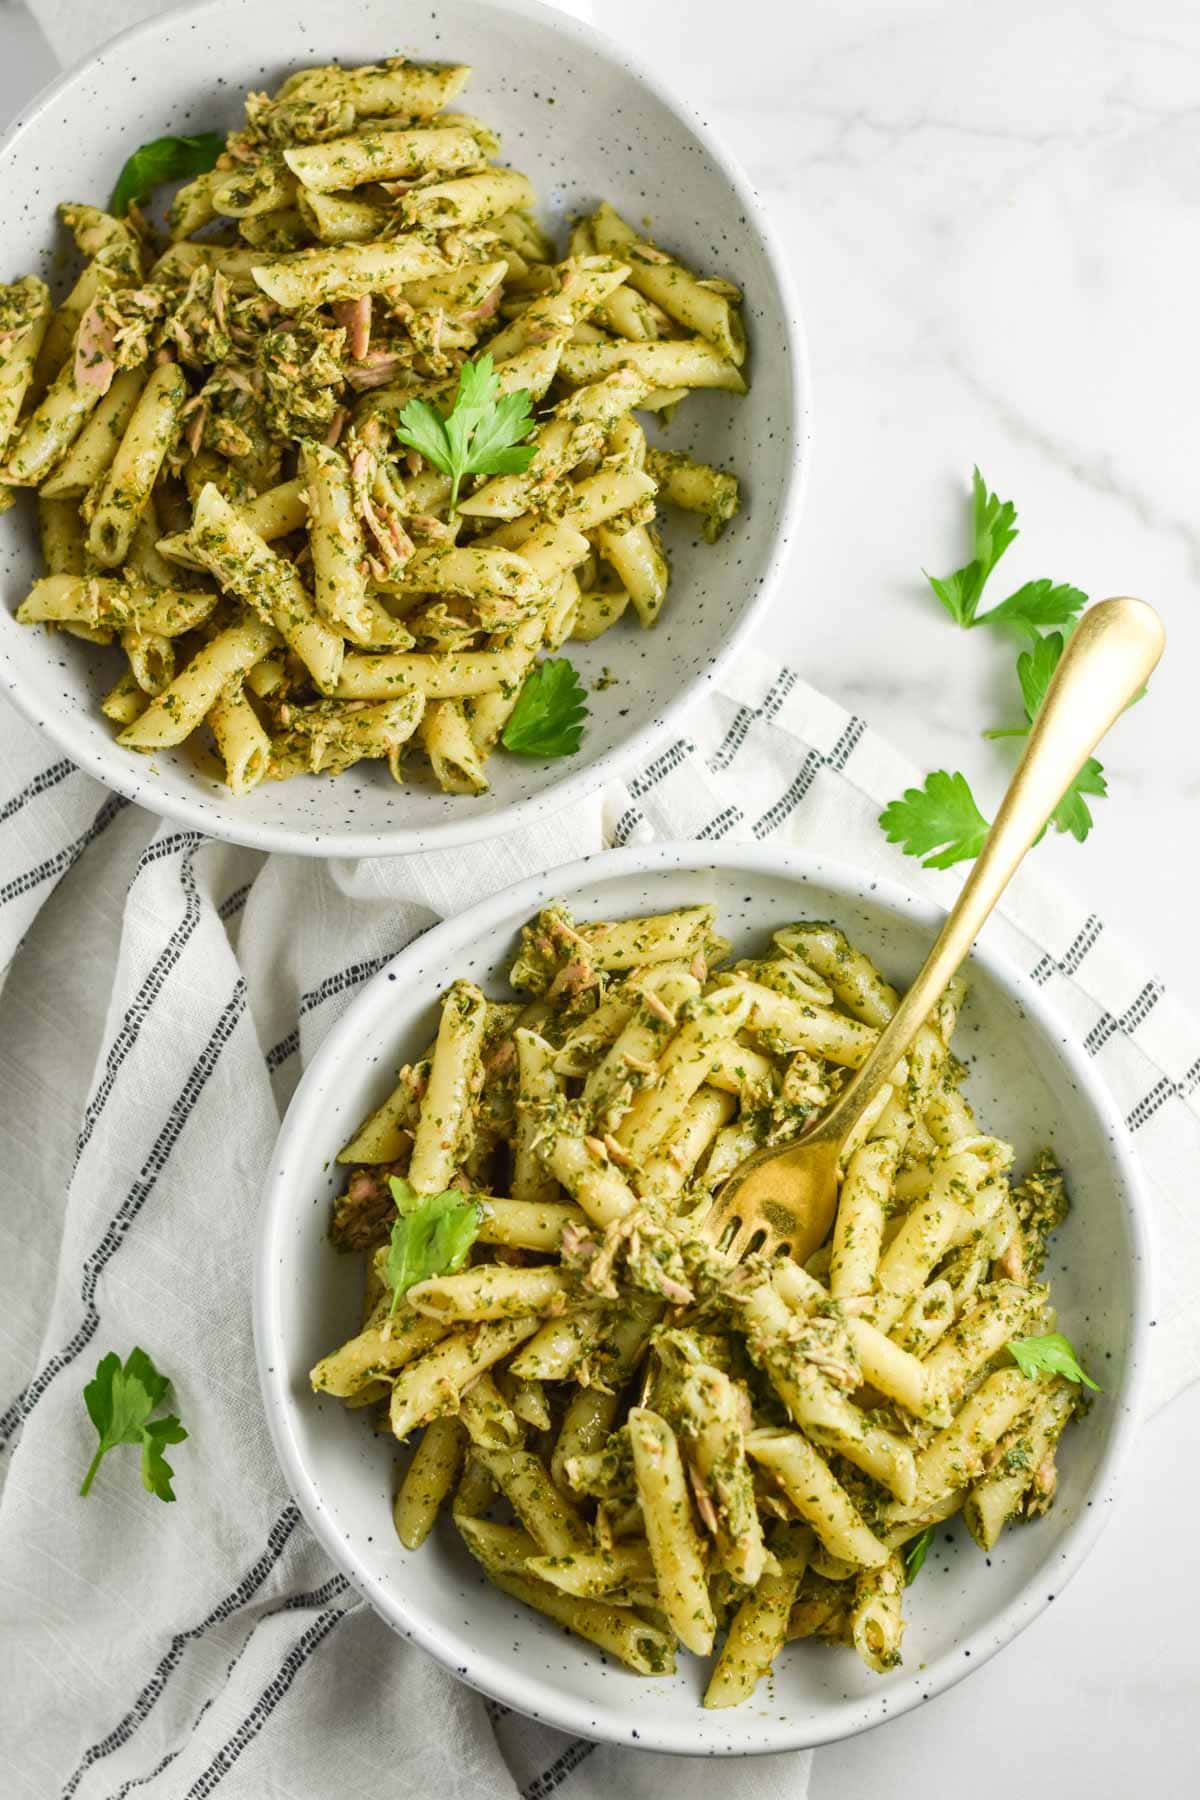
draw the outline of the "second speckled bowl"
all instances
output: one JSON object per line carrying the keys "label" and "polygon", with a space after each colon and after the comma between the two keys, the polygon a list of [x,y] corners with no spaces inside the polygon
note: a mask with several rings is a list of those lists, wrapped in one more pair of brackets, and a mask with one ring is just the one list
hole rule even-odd
{"label": "second speckled bowl", "polygon": [[1015,1143],[1019,1162],[1051,1143],[1069,1172],[1075,1210],[1055,1239],[1047,1272],[1061,1320],[1105,1391],[1063,1444],[1057,1502],[1045,1519],[1006,1532],[986,1559],[957,1522],[940,1529],[920,1580],[907,1599],[903,1666],[881,1677],[846,1650],[793,1644],[749,1701],[731,1711],[702,1711],[705,1664],[684,1654],[673,1678],[639,1679],[488,1585],[448,1524],[414,1555],[403,1551],[390,1526],[397,1448],[339,1402],[310,1392],[308,1370],[357,1328],[362,1295],[360,1259],[337,1256],[326,1237],[330,1200],[340,1184],[336,1150],[392,1085],[397,1064],[418,1055],[436,1031],[438,993],[456,976],[469,976],[495,997],[504,996],[519,927],[551,899],[562,899],[582,919],[621,918],[708,901],[737,955],[762,954],[772,929],[797,918],[832,918],[902,987],[915,973],[941,920],[936,908],[883,881],[841,866],[775,851],[688,845],[613,852],[536,877],[425,934],[375,976],[329,1035],[296,1092],[270,1165],[256,1270],[255,1337],[268,1419],[289,1487],[325,1548],[384,1619],[473,1685],[514,1707],[586,1737],[685,1754],[745,1754],[802,1748],[843,1737],[910,1709],[978,1667],[1057,1597],[1098,1536],[1135,1433],[1137,1392],[1147,1349],[1149,1302],[1144,1213],[1125,1129],[1095,1067],[1030,982],[983,944],[965,967],[970,991],[954,1043],[969,1067],[968,1092],[984,1126]]}

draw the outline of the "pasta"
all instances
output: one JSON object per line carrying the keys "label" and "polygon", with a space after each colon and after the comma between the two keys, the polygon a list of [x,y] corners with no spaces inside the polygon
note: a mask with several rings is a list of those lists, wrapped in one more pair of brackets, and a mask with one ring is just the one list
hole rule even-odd
{"label": "pasta", "polygon": [[[334,1209],[334,1241],[372,1253],[367,1323],[313,1370],[313,1386],[355,1405],[378,1404],[398,1440],[416,1439],[394,1506],[400,1541],[414,1549],[445,1513],[493,1583],[643,1674],[669,1672],[677,1645],[714,1661],[704,1704],[719,1708],[747,1700],[789,1639],[845,1645],[879,1673],[901,1662],[908,1547],[957,1513],[986,1552],[1011,1521],[1038,1517],[1054,1497],[1057,1446],[1082,1392],[1062,1375],[1028,1375],[1008,1346],[1047,1328],[1049,1289],[1039,1280],[1049,1237],[1068,1211],[1064,1180],[1047,1152],[1016,1182],[1010,1147],[979,1131],[948,1048],[962,993],[939,1007],[846,1161],[830,1237],[805,1266],[753,1253],[736,1264],[700,1230],[713,1190],[756,1146],[790,1140],[821,1112],[896,1007],[896,995],[867,957],[825,922],[777,930],[769,952],[733,964],[708,905],[622,921],[578,921],[552,904],[525,927],[509,977],[520,1001],[495,1002],[465,979],[445,991],[437,1037],[340,1153],[348,1182]],[[903,1177],[914,1159],[930,1165],[924,1187],[905,1198]],[[496,1502],[516,1524],[489,1517]]]}
{"label": "pasta", "polygon": [[[749,370],[739,291],[712,271],[691,269],[604,203],[571,223],[560,252],[533,218],[537,195],[484,122],[454,109],[471,71],[390,59],[377,65],[299,69],[272,94],[252,93],[214,168],[185,183],[167,209],[165,241],[138,212],[123,220],[86,205],[60,207],[85,264],[60,305],[34,274],[0,287],[0,507],[32,490],[47,543],[46,578],[77,577],[76,612],[40,579],[16,617],[87,640],[113,660],[103,710],[123,747],[149,753],[199,737],[197,767],[218,767],[237,796],[269,781],[337,774],[367,759],[455,796],[485,793],[493,754],[572,755],[582,728],[522,738],[520,703],[545,656],[613,629],[653,628],[668,598],[672,570],[661,532],[664,508],[696,516],[700,536],[713,543],[740,510],[735,474],[648,443],[642,425],[704,387],[742,395]],[[451,477],[444,454],[396,436],[415,401],[448,418],[467,379],[494,381],[493,405],[521,395],[522,432]],[[174,634],[96,613],[105,580],[114,595],[205,594],[210,616]]]}

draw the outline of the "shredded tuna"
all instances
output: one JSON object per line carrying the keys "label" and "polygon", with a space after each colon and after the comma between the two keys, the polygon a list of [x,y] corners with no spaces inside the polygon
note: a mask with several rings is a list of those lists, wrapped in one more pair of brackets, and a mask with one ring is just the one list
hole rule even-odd
{"label": "shredded tuna", "polygon": [[706,1528],[715,1536],[718,1531],[718,1518],[714,1504],[702,1477],[695,1465],[689,1460],[686,1466],[698,1514]]}
{"label": "shredded tuna", "polygon": [[224,362],[216,372],[231,387],[250,396],[255,397],[261,392],[261,378],[258,371],[248,371],[235,364]]}
{"label": "shredded tuna", "polygon": [[396,1208],[388,1183],[388,1177],[402,1173],[400,1162],[355,1169],[350,1175],[345,1192],[335,1201],[331,1232],[332,1239],[339,1248],[364,1250],[386,1242]]}
{"label": "shredded tuna", "polygon": [[1008,1244],[994,1265],[994,1272],[1019,1283],[1025,1283],[1026,1278],[1023,1243],[1019,1232],[1015,1230]]}
{"label": "shredded tuna", "polygon": [[503,282],[496,285],[476,306],[463,312],[460,316],[463,324],[480,323],[494,316],[500,305]]}
{"label": "shredded tuna", "polygon": [[346,371],[346,378],[350,386],[360,393],[383,386],[408,367],[403,357],[396,353],[378,350],[368,351],[364,362],[350,365]]}
{"label": "shredded tuna", "polygon": [[347,348],[352,359],[359,363],[366,357],[369,347],[371,328],[371,295],[365,294],[354,299],[337,302],[332,307],[334,319],[347,331]]}
{"label": "shredded tuna", "polygon": [[647,990],[643,995],[643,1002],[647,1010],[671,1029],[675,1028],[677,1021],[675,1016],[655,992]]}
{"label": "shredded tuna", "polygon": [[74,370],[74,380],[79,387],[96,391],[103,395],[107,392],[115,373],[115,338],[113,328],[101,316],[98,303],[94,302],[83,314],[78,330]]}
{"label": "shredded tuna", "polygon": [[611,1133],[605,1133],[603,1140],[604,1146],[610,1159],[621,1166],[629,1168],[635,1166],[634,1159],[625,1148],[616,1139]]}
{"label": "shredded tuna", "polygon": [[226,313],[226,301],[228,293],[228,282],[219,269],[213,272],[212,287],[212,308],[214,320],[221,332],[227,332]]}
{"label": "shredded tuna", "polygon": [[419,1064],[405,1066],[400,1072],[400,1079],[403,1080],[417,1100],[423,1099],[428,1085],[428,1072],[426,1068]]}
{"label": "shredded tuna", "polygon": [[597,973],[583,958],[575,957],[566,963],[555,975],[547,991],[547,998],[552,999],[563,993],[576,994],[599,980]]}
{"label": "shredded tuna", "polygon": [[667,1300],[680,1307],[686,1307],[694,1304],[695,1296],[691,1289],[659,1270],[652,1278],[652,1283]]}
{"label": "shredded tuna", "polygon": [[516,1062],[516,1050],[514,1041],[510,1036],[500,1041],[484,1060],[483,1066],[486,1074],[496,1076],[511,1068]]}
{"label": "shredded tuna", "polygon": [[204,430],[208,415],[208,402],[200,400],[186,426],[184,435],[186,444],[193,456],[198,454],[201,447]]}
{"label": "shredded tuna", "polygon": [[381,554],[384,574],[405,563],[413,554],[415,547],[405,531],[399,518],[390,512],[382,518],[373,501],[371,490],[374,467],[371,455],[365,448],[360,448],[351,459],[351,475],[356,506],[366,528],[374,539]]}
{"label": "shredded tuna", "polygon": [[326,447],[332,448],[336,446],[351,415],[348,408],[340,405],[335,412],[323,440]]}
{"label": "shredded tuna", "polygon": [[430,515],[421,514],[409,517],[407,523],[410,531],[428,541],[440,543],[454,543],[456,536],[456,528]]}
{"label": "shredded tuna", "polygon": [[569,1220],[563,1228],[561,1236],[561,1251],[564,1258],[573,1258],[594,1252],[598,1247],[586,1226]]}

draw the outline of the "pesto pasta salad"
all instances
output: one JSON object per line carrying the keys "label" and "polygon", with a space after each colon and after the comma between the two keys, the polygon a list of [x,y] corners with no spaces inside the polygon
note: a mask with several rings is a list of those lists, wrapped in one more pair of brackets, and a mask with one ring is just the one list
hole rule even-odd
{"label": "pesto pasta salad", "polygon": [[701,1235],[714,1191],[755,1148],[792,1139],[821,1114],[867,1055],[897,1003],[896,992],[834,924],[810,921],[776,930],[767,955],[733,962],[706,905],[617,922],[579,923],[553,905],[526,926],[504,1002],[459,979],[444,995],[437,1037],[339,1154],[349,1173],[331,1224],[337,1246],[367,1253],[363,1327],[312,1370],[313,1389],[370,1411],[407,1449],[394,1506],[399,1540],[415,1551],[443,1513],[491,1583],[646,1675],[671,1672],[678,1645],[713,1661],[704,1704],[722,1708],[746,1699],[790,1639],[848,1646],[878,1672],[900,1663],[905,1586],[917,1575],[936,1526],[958,1514],[985,1553],[1008,1524],[1036,1518],[1054,1499],[1056,1444],[1091,1384],[1054,1322],[1042,1273],[1049,1237],[1068,1211],[1063,1176],[1046,1151],[1015,1179],[1012,1150],[975,1120],[950,1043],[963,990],[949,991],[846,1144],[831,1234],[806,1264],[753,1252],[738,1263]]}
{"label": "pesto pasta salad", "polygon": [[[669,567],[655,521],[662,502],[693,514],[712,541],[739,509],[735,476],[648,442],[639,416],[667,418],[694,388],[746,392],[739,290],[712,273],[695,273],[603,202],[556,247],[535,221],[532,184],[504,162],[488,125],[454,108],[471,71],[392,60],[374,66],[304,68],[272,94],[249,93],[238,130],[155,140],[131,156],[108,211],[77,203],[59,209],[85,263],[59,306],[34,274],[0,287],[0,507],[35,492],[45,572],[19,606],[17,619],[115,648],[114,681],[101,703],[123,747],[148,753],[188,743],[235,793],[298,774],[335,774],[366,757],[421,774],[455,795],[483,792],[493,750],[546,759],[578,750],[586,712],[583,689],[562,647],[629,620],[651,628],[667,596]],[[185,175],[160,237],[138,207],[158,182]]]}

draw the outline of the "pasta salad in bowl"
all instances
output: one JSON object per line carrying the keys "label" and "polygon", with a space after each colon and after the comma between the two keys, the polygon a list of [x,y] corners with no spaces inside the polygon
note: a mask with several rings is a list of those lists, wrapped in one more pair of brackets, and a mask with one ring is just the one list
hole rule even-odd
{"label": "pasta salad in bowl", "polygon": [[[592,34],[535,7],[511,7],[525,75],[508,79],[518,45],[498,46],[499,9],[473,1],[405,13],[406,54],[374,55],[385,7],[362,0],[331,25],[325,8],[288,9],[288,42],[304,40],[301,66],[280,66],[269,5],[229,33],[223,0],[132,32],[100,54],[93,74],[135,114],[105,132],[126,154],[110,195],[53,126],[88,74],[60,83],[0,152],[6,187],[26,200],[6,222],[0,305],[0,666],[10,691],[76,757],[123,791],[238,840],[318,853],[401,850],[486,836],[593,786],[707,679],[758,610],[799,499],[804,361],[776,254],[751,198],[712,143]],[[154,81],[130,87],[120,72],[185,33],[187,56],[153,59]],[[56,210],[70,273],[62,292],[48,263]],[[231,34],[244,70],[244,94],[232,115]],[[220,61],[221,97],[203,98],[203,72]],[[462,61],[443,57],[461,12]],[[601,121],[622,115],[620,146]],[[419,57],[423,31],[440,58]]]}
{"label": "pasta salad in bowl", "polygon": [[846,1144],[833,1228],[807,1263],[751,1253],[735,1261],[702,1228],[714,1191],[759,1146],[786,1142],[822,1113],[869,1051],[932,931],[932,909],[831,866],[733,848],[700,865],[691,846],[611,854],[540,878],[432,931],[375,978],[317,1056],[290,1108],[267,1192],[258,1274],[257,1331],[267,1412],[291,1486],[324,1542],[387,1619],[495,1697],[590,1735],[703,1754],[801,1747],[847,1733],[927,1697],[1004,1643],[1061,1585],[1097,1530],[1130,1429],[1147,1295],[1132,1168],[1109,1102],[1029,984],[979,949]]}

